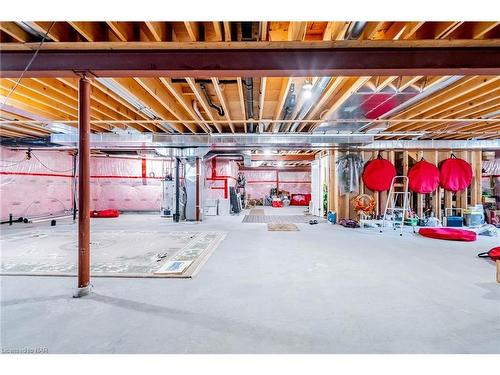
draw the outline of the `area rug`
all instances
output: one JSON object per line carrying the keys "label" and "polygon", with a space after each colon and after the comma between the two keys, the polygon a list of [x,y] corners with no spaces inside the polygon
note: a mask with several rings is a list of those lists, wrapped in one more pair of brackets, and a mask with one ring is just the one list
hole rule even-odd
{"label": "area rug", "polygon": [[265,215],[265,213],[264,209],[258,209],[254,208],[256,209],[251,209],[249,213],[249,215]]}
{"label": "area rug", "polygon": [[[93,232],[91,239],[91,277],[162,277],[189,278],[195,276],[225,237],[226,232],[175,232],[109,230],[105,232]],[[75,276],[77,271],[77,242],[76,233],[50,231],[44,229],[35,231],[2,236],[0,243],[2,250],[0,266],[0,275]]]}
{"label": "area rug", "polygon": [[297,225],[289,223],[288,224],[284,224],[268,223],[267,225],[268,231],[299,231],[299,229],[297,226]]}
{"label": "area rug", "polygon": [[308,223],[313,218],[319,222],[324,222],[326,220],[315,217],[303,215],[245,215],[242,221],[244,223],[275,223],[279,224],[296,223]]}

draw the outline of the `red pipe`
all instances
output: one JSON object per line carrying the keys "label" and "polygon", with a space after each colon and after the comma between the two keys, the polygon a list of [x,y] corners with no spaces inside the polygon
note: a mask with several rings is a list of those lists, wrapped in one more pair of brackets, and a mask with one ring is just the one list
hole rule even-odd
{"label": "red pipe", "polygon": [[146,159],[142,158],[141,161],[141,169],[142,181],[143,185],[146,185],[147,183],[147,178],[146,180],[147,174],[147,169],[146,171],[147,166],[146,163]]}

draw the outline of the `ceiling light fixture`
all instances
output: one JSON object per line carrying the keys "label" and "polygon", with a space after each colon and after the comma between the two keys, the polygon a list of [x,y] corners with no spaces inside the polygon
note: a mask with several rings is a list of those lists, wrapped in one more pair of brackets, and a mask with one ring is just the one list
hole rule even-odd
{"label": "ceiling light fixture", "polygon": [[302,87],[303,91],[303,95],[305,99],[309,99],[312,95],[312,91],[313,85],[311,81],[312,80],[307,79]]}

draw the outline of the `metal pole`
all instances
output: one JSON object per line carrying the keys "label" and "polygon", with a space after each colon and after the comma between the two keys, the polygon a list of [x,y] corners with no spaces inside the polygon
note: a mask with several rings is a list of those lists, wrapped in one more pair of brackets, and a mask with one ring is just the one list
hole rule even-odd
{"label": "metal pole", "polygon": [[180,178],[179,174],[180,170],[180,159],[176,157],[175,176],[175,212],[173,216],[173,220],[178,223],[180,219],[180,211],[179,202],[180,196],[179,198],[180,192]]}
{"label": "metal pole", "polygon": [[76,176],[77,157],[77,153],[73,153],[73,170],[72,187],[73,197],[72,195],[73,205],[73,222],[75,222],[76,221],[77,209],[76,188],[76,183],[77,174]]}
{"label": "metal pole", "polygon": [[196,221],[200,221],[201,217],[200,213],[201,209],[200,204],[200,158],[196,157],[195,161],[196,169]]}
{"label": "metal pole", "polygon": [[79,99],[78,103],[79,129],[79,150],[78,155],[79,159],[78,200],[78,289],[73,297],[81,297],[89,294],[90,290],[90,81],[84,74],[79,81]]}

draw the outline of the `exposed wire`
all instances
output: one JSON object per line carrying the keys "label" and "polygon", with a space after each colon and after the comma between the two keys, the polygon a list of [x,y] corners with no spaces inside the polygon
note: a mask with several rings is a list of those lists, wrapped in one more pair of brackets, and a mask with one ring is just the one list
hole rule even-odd
{"label": "exposed wire", "polygon": [[0,165],[0,168],[6,168],[14,166],[20,164],[28,159],[26,157],[21,160],[17,161],[1,160],[0,161],[0,162],[4,162],[11,163],[8,165]]}
{"label": "exposed wire", "polygon": [[32,57],[28,63],[18,79],[15,84],[6,96],[2,105],[2,107],[5,106],[9,98],[12,94],[17,88],[24,75],[28,70],[31,65],[37,56],[50,31],[53,26],[54,26],[55,22],[56,21],[52,22],[50,26],[40,42]]}
{"label": "exposed wire", "polygon": [[32,152],[32,156],[44,167],[49,170],[53,172],[68,172],[73,170],[73,167],[69,169],[65,170],[56,170],[49,167],[45,164],[33,153]]}

